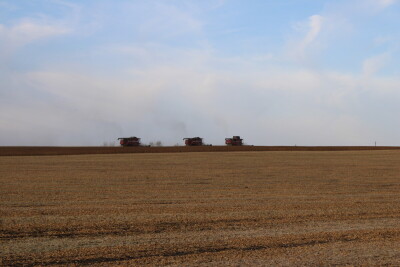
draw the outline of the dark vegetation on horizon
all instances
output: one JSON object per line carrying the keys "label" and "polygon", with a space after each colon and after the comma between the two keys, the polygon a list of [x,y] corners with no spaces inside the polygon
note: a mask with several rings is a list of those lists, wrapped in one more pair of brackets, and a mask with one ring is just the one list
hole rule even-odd
{"label": "dark vegetation on horizon", "polygon": [[400,150],[400,147],[394,146],[312,146],[235,146],[202,146],[192,147],[180,146],[150,147],[146,146],[134,147],[105,147],[103,146],[95,147],[35,147],[23,146],[19,147],[15,146],[4,147],[0,147],[0,156],[18,156],[63,155],[99,154],[141,153],[168,153],[191,152],[220,152],[255,151],[347,151],[370,150]]}

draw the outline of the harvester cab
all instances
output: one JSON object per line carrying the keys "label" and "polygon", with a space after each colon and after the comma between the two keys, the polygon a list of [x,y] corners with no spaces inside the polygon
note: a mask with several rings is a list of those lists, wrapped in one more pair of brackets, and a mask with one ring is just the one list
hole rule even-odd
{"label": "harvester cab", "polygon": [[191,138],[183,138],[184,142],[185,140],[185,145],[188,146],[202,146],[203,144],[203,139],[199,137],[195,137]]}
{"label": "harvester cab", "polygon": [[118,138],[119,141],[120,139],[120,145],[123,146],[140,146],[141,144],[140,142],[141,138],[133,137],[121,137],[123,138]]}
{"label": "harvester cab", "polygon": [[225,138],[225,144],[231,146],[242,146],[243,144],[243,139],[240,138],[240,136],[233,136],[233,138]]}

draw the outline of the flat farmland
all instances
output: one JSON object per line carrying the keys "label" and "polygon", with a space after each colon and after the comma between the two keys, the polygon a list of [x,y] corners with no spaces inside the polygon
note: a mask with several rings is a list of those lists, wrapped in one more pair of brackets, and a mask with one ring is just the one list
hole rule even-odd
{"label": "flat farmland", "polygon": [[177,153],[200,152],[234,152],[257,151],[362,151],[369,150],[373,151],[382,150],[400,150],[400,147],[394,146],[323,146],[194,146],[152,147],[145,146],[133,147],[98,147],[94,146],[88,147],[56,147],[52,146],[48,147],[22,146],[15,147],[11,146],[0,147],[0,156],[33,156],[56,155],[73,155],[96,154],[111,154],[134,153]]}
{"label": "flat farmland", "polygon": [[0,265],[139,265],[205,266],[270,265],[292,266],[297,265],[400,265],[400,150],[378,150],[374,151],[266,151],[166,153],[144,153],[36,156],[0,156]]}

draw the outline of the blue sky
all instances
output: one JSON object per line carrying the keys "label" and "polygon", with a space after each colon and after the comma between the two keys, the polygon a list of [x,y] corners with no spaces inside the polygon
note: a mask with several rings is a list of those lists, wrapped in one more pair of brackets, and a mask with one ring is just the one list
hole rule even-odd
{"label": "blue sky", "polygon": [[135,135],[143,138],[144,143],[160,140],[166,145],[181,143],[184,136],[203,136],[208,143],[223,144],[225,136],[241,135],[249,145],[372,145],[376,140],[379,145],[400,145],[400,69],[399,65],[400,31],[400,4],[395,0],[351,0],[321,1],[309,0],[265,1],[214,0],[204,1],[107,1],[103,0],[83,1],[51,0],[11,1],[0,0],[0,145],[100,145],[114,142],[118,137]]}

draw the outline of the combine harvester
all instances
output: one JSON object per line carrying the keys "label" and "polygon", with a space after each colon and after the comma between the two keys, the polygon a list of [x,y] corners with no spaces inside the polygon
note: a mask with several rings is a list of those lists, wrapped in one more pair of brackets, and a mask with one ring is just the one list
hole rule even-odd
{"label": "combine harvester", "polygon": [[243,139],[240,138],[240,136],[233,136],[233,138],[225,138],[225,144],[229,146],[242,146],[243,144]]}
{"label": "combine harvester", "polygon": [[203,138],[197,137],[193,137],[191,138],[183,138],[184,142],[185,140],[185,145],[188,146],[202,146],[204,145],[203,140]]}
{"label": "combine harvester", "polygon": [[140,142],[141,138],[139,138],[132,136],[134,137],[126,137],[118,138],[119,141],[120,139],[120,145],[124,147],[133,146],[140,146],[141,144]]}

